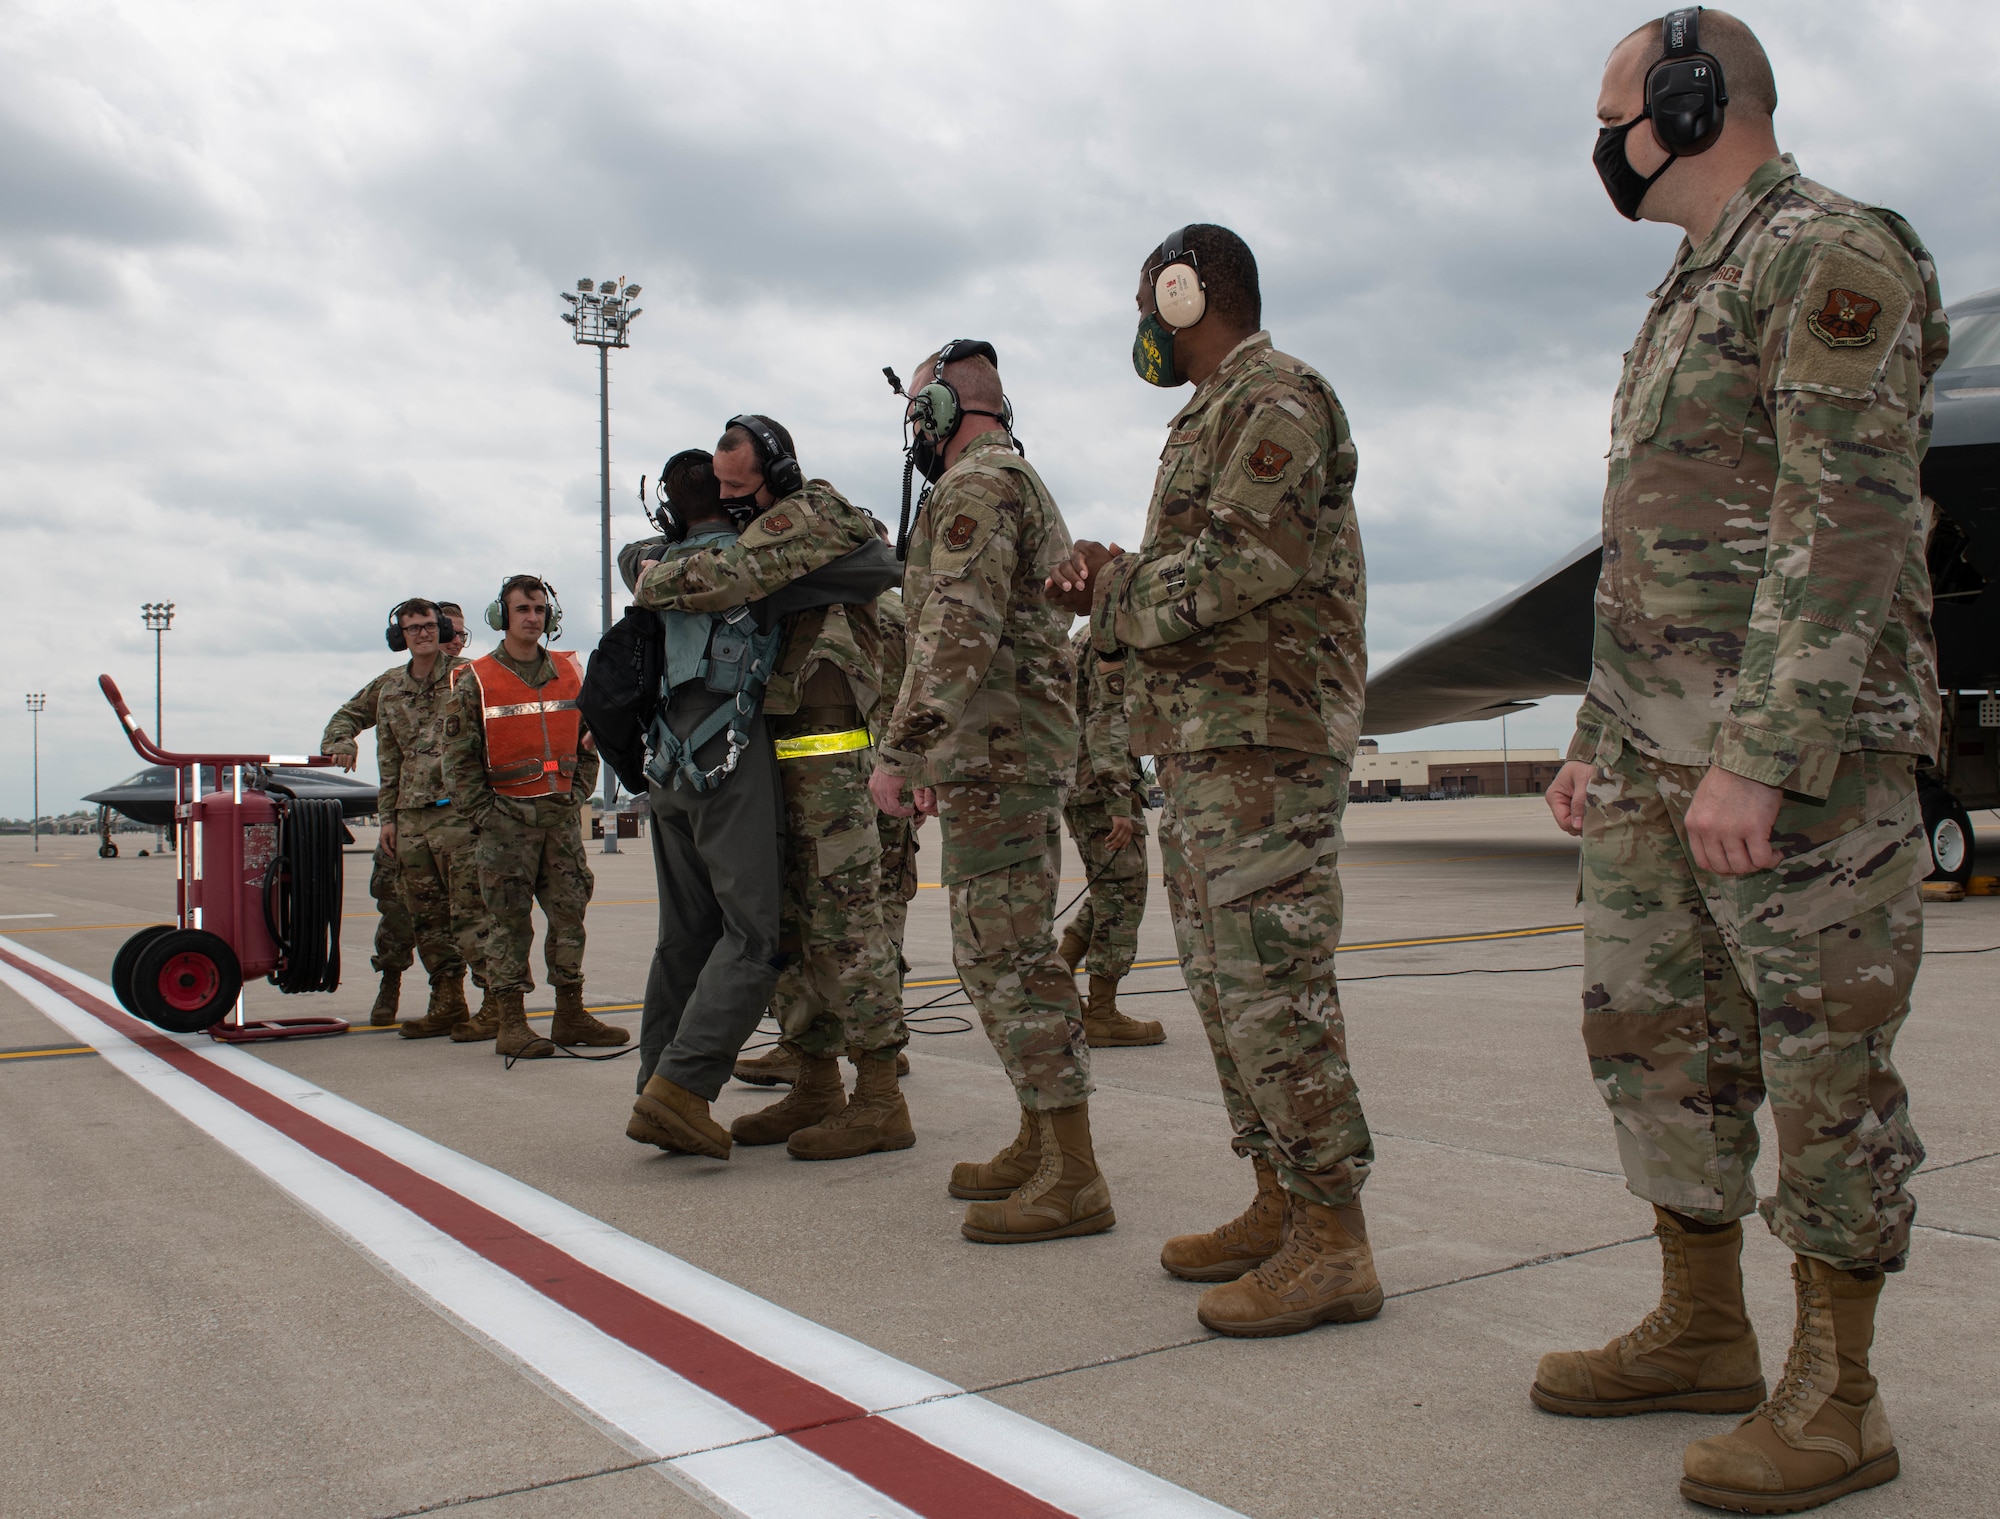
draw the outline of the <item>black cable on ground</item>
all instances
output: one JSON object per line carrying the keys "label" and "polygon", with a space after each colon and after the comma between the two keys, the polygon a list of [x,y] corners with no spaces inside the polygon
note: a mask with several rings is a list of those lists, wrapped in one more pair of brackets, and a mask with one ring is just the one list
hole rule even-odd
{"label": "black cable on ground", "polygon": [[278,796],[279,820],[277,850],[266,872],[263,899],[267,928],[283,956],[283,968],[272,973],[270,980],[285,994],[336,991],[340,975],[340,926],[344,888],[343,819],[339,801]]}

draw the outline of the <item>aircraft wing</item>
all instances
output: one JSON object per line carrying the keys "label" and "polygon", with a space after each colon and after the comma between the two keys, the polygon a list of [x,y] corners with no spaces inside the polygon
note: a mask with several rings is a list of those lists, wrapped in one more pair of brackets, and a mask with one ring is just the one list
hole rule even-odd
{"label": "aircraft wing", "polygon": [[[169,766],[150,766],[116,785],[85,795],[83,801],[108,807],[145,826],[170,827],[174,821],[175,775]],[[326,770],[272,766],[265,774],[274,787],[296,797],[339,800],[345,820],[366,816],[376,811],[378,789],[372,782]],[[217,782],[214,766],[202,766],[201,782],[204,790],[215,789]]]}
{"label": "aircraft wing", "polygon": [[1403,732],[1439,724],[1499,717],[1550,696],[1583,693],[1589,681],[1594,624],[1593,598],[1601,557],[1600,539],[1595,536],[1527,582],[1415,646],[1374,674],[1368,681],[1362,732],[1370,736]]}

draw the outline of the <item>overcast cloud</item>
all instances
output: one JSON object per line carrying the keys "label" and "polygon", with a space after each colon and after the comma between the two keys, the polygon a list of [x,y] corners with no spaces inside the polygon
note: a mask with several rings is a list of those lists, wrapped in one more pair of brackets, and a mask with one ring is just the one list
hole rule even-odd
{"label": "overcast cloud", "polygon": [[[1355,425],[1377,664],[1532,573],[1596,529],[1609,394],[1620,358],[1679,233],[1618,220],[1589,169],[1596,81],[1607,48],[1647,13],[1590,3],[1016,5],[984,8],[777,4],[147,4],[0,6],[0,542],[13,578],[18,681],[0,728],[0,814],[29,811],[28,725],[19,690],[43,689],[43,808],[55,811],[137,767],[92,681],[110,670],[151,722],[151,649],[138,604],[170,597],[165,734],[172,744],[311,749],[331,708],[391,661],[379,638],[386,607],[412,593],[483,605],[505,572],[541,571],[565,593],[573,648],[592,642],[598,622],[596,364],[556,319],[575,278],[626,275],[645,286],[632,350],[613,356],[614,539],[640,536],[636,479],[740,409],[767,410],[794,429],[807,468],[888,517],[900,486],[899,411],[879,377],[957,334],[994,340],[1025,440],[1079,535],[1136,541],[1165,423],[1184,397],[1140,385],[1128,364],[1137,264],[1161,235],[1192,219],[1231,224],[1257,251],[1274,338],[1331,377]],[[1999,11],[1987,3],[1744,3],[1775,61],[1781,138],[1810,175],[1909,215],[1937,254],[1948,300],[1999,284]],[[1512,720],[1514,744],[1561,742],[1571,702]],[[1493,742],[1488,723],[1398,738],[1394,747]]]}

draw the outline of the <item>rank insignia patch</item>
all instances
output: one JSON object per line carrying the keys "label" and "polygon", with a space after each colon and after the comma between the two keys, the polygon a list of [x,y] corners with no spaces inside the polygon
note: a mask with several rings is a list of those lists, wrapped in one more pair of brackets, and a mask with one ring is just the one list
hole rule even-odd
{"label": "rank insignia patch", "polygon": [[1877,336],[1874,325],[1881,308],[1880,303],[1854,291],[1840,288],[1829,288],[1824,306],[1807,317],[1806,325],[1813,335],[1832,348],[1862,347],[1872,343]]}
{"label": "rank insignia patch", "polygon": [[964,514],[960,514],[955,517],[946,530],[943,541],[947,550],[954,552],[962,551],[970,545],[978,525],[977,521],[972,517]]}
{"label": "rank insignia patch", "polygon": [[1291,452],[1264,438],[1245,459],[1245,469],[1252,479],[1262,483],[1271,483],[1280,479],[1286,466],[1292,458]]}

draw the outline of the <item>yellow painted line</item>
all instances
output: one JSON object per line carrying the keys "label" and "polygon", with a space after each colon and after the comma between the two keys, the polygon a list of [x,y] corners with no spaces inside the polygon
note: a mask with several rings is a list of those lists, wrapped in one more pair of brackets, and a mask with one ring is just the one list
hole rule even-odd
{"label": "yellow painted line", "polygon": [[[1356,952],[1460,943],[1530,938],[1581,931],[1581,923],[1512,930],[1339,945],[1337,953]],[[957,978],[905,982],[904,986],[915,988],[950,986],[960,984]],[[1135,961],[1132,969],[1179,967],[1179,959]],[[1082,975],[1086,972],[1080,967],[1074,974]]]}
{"label": "yellow painted line", "polygon": [[68,1056],[97,1054],[97,1050],[88,1046],[77,1046],[42,1049],[0,1052],[0,1061],[11,1060],[24,1060]]}

